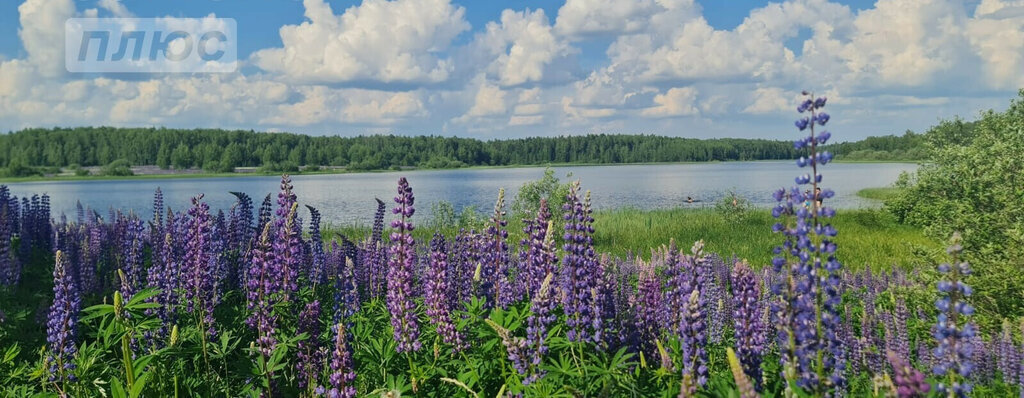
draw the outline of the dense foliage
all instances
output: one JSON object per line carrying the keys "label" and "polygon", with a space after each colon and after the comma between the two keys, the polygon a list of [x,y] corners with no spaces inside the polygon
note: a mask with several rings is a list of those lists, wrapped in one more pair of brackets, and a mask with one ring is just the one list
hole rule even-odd
{"label": "dense foliage", "polygon": [[[963,242],[957,233],[935,271],[850,272],[841,265],[840,234],[830,221],[836,212],[816,201],[824,167],[833,157],[819,148],[829,140],[824,98],[807,97],[796,125],[803,135],[793,146],[803,151],[796,186],[775,192],[778,242],[771,264],[754,264],[708,252],[702,240],[682,251],[673,239],[647,256],[614,257],[594,250],[595,225],[589,195],[578,180],[570,185],[560,210],[542,196],[519,241],[510,238],[502,191],[484,230],[433,235],[428,242],[416,239],[416,200],[411,182],[401,177],[391,205],[390,234],[385,234],[386,203],[380,200],[370,236],[322,237],[316,208],[302,209],[286,174],[275,201],[269,194],[259,206],[243,193],[229,211],[213,213],[198,195],[183,212],[170,210],[157,190],[152,221],[112,210],[106,217],[84,208],[72,219],[52,220],[46,195],[19,200],[0,187],[0,309],[0,386],[8,396],[294,396],[313,397],[396,396],[737,397],[778,396],[1012,396],[1024,380],[1019,340],[1008,319],[1001,329],[979,329]],[[833,193],[821,186],[824,199]]]}
{"label": "dense foliage", "polygon": [[944,121],[927,132],[928,161],[913,175],[903,176],[897,184],[897,195],[886,201],[887,208],[903,222],[924,227],[926,232],[934,237],[948,236],[954,231],[962,231],[966,258],[982,271],[976,288],[984,299],[978,303],[980,309],[1011,317],[1024,316],[1024,276],[1019,271],[1024,263],[1024,173],[1024,89],[1005,112],[986,111],[976,122],[966,123],[960,120]]}
{"label": "dense foliage", "polygon": [[[28,129],[0,136],[0,165],[10,177],[44,173],[38,167],[97,166],[104,166],[123,158],[133,165],[157,165],[163,168],[185,169],[197,166],[211,172],[230,172],[236,167],[259,167],[266,171],[297,172],[302,165],[343,166],[353,170],[377,170],[402,167],[445,168],[469,166],[536,165],[555,163],[585,163],[598,164],[666,162],[793,159],[798,153],[788,142],[758,139],[713,139],[705,140],[647,135],[602,135],[547,137],[485,141],[467,138],[425,136],[411,137],[400,136],[320,137],[281,133],[259,133],[248,131],[105,128],[78,128]],[[891,160],[907,158],[905,153],[918,144],[913,134],[900,137],[873,137],[860,142],[837,144],[837,154],[851,153],[851,158]]]}

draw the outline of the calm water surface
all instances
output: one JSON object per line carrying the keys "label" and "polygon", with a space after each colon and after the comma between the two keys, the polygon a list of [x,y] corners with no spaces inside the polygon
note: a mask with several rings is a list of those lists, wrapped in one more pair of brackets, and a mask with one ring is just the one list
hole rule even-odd
{"label": "calm water surface", "polygon": [[[572,179],[581,179],[583,187],[591,191],[595,209],[634,207],[643,209],[712,206],[713,202],[732,191],[762,207],[772,206],[771,191],[784,186],[792,186],[799,169],[790,161],[780,162],[739,162],[657,165],[585,166],[556,167],[556,175],[565,180],[566,173],[572,173]],[[417,215],[429,216],[430,205],[441,200],[451,202],[458,210],[473,205],[486,214],[490,211],[500,188],[505,188],[509,205],[520,185],[543,177],[543,168],[434,170],[376,173],[293,176],[293,183],[300,203],[320,209],[325,222],[337,224],[370,224],[376,206],[374,196],[391,203],[399,176],[408,177],[416,198]],[[178,210],[187,208],[191,197],[203,192],[212,209],[228,209],[235,199],[230,191],[244,192],[252,196],[257,207],[265,195],[278,192],[279,178],[271,176],[189,179],[34,182],[8,184],[14,194],[19,196],[49,193],[55,219],[62,212],[74,218],[76,201],[105,215],[108,208],[132,210],[146,218],[151,217],[153,192],[158,186],[163,191],[166,205]],[[878,207],[879,202],[860,198],[854,194],[862,188],[887,186],[895,181],[901,172],[915,170],[917,165],[902,163],[835,163],[824,168],[824,185],[836,191],[836,196],[827,203],[838,208]],[[689,195],[700,202],[690,204],[685,201]]]}

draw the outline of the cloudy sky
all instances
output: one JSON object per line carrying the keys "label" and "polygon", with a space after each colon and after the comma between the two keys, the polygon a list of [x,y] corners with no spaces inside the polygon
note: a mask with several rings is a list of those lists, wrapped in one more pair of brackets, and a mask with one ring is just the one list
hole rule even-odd
{"label": "cloudy sky", "polygon": [[[882,0],[876,1],[628,0],[505,1],[395,0],[332,1],[320,0],[5,0],[0,1],[0,132],[28,127],[101,125],[130,126],[211,127],[349,135],[373,133],[430,134],[491,138],[612,132],[698,137],[792,138],[797,94],[804,87],[829,96],[833,136],[846,140],[927,128],[941,119],[958,115],[972,119],[981,109],[1003,109],[1024,84],[1024,0]],[[240,72],[231,74],[132,76],[68,75],[63,64],[64,21],[68,18],[87,16],[233,18],[237,21]]]}

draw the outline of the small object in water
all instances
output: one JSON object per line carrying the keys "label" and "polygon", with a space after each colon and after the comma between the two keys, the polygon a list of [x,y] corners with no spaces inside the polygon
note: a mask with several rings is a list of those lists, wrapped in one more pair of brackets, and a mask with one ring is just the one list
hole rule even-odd
{"label": "small object in water", "polygon": [[688,196],[687,199],[687,203],[694,203],[694,201],[692,197]]}

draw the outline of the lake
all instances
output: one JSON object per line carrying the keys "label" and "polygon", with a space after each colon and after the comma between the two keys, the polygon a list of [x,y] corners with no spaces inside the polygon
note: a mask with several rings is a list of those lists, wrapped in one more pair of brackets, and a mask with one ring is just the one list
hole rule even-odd
{"label": "lake", "polygon": [[[699,208],[709,206],[732,191],[762,208],[773,205],[771,192],[781,187],[793,185],[795,176],[802,171],[791,161],[759,161],[753,162],[555,167],[556,175],[565,180],[566,173],[572,173],[571,179],[581,179],[583,188],[591,191],[594,209],[629,207],[647,209],[681,207]],[[438,170],[293,176],[294,191],[302,205],[310,205],[320,210],[326,223],[339,224],[370,224],[376,207],[375,196],[392,206],[398,177],[407,176],[416,198],[417,218],[429,217],[430,205],[442,200],[450,202],[458,209],[474,206],[485,215],[491,211],[499,189],[505,187],[508,207],[522,183],[542,178],[544,167],[479,169]],[[109,208],[132,210],[144,218],[151,218],[153,192],[158,186],[163,191],[166,205],[178,211],[187,208],[191,197],[203,192],[212,209],[228,209],[235,199],[230,191],[245,192],[252,197],[257,207],[267,193],[276,193],[279,189],[279,176],[241,176],[240,177],[29,182],[7,184],[16,196],[49,193],[54,219],[64,212],[70,218],[75,217],[76,200],[105,216]],[[894,182],[902,171],[915,171],[918,165],[906,163],[833,163],[823,169],[823,186],[832,188],[837,194],[825,204],[839,208],[878,207],[880,202],[856,197],[856,192],[862,188],[887,186]],[[692,204],[685,203],[688,196],[700,201]]]}

